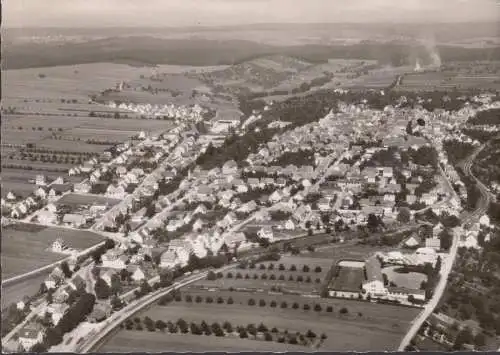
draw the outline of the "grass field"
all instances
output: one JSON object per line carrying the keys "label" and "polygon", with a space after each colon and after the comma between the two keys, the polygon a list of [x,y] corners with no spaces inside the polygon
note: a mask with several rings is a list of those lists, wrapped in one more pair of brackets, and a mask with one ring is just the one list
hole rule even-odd
{"label": "grass field", "polygon": [[307,348],[299,346],[292,346],[289,344],[282,344],[274,342],[267,342],[244,339],[212,336],[206,337],[188,334],[167,334],[159,332],[133,331],[122,330],[117,334],[98,351],[103,352],[121,352],[125,353],[134,352],[181,352],[190,351],[195,352],[218,351],[224,352],[247,351],[261,351],[284,352],[292,350],[303,351],[307,351]]}
{"label": "grass field", "polygon": [[[219,322],[229,321],[233,326],[264,323],[269,327],[276,327],[280,329],[287,329],[290,333],[299,332],[305,332],[309,329],[319,334],[325,333],[328,337],[320,350],[327,351],[368,351],[394,350],[405,332],[410,322],[416,315],[419,310],[408,308],[373,304],[364,302],[331,300],[331,303],[337,311],[330,313],[265,307],[253,306],[242,304],[234,305],[194,303],[175,302],[167,306],[155,306],[145,312],[140,316],[148,316],[154,320],[173,321],[182,318],[188,322],[194,321]],[[347,307],[349,314],[345,317],[337,314],[340,305]],[[278,296],[280,302],[286,300],[290,305],[293,300],[290,296]],[[199,337],[197,341],[193,338],[191,347],[200,342],[204,344],[206,338]],[[143,337],[138,337],[136,341],[144,341],[149,336],[144,333]],[[110,340],[110,344],[117,344],[115,339],[118,335]],[[188,343],[185,349],[178,350],[191,350]],[[163,344],[168,347],[168,337]]]}
{"label": "grass field", "polygon": [[329,287],[333,290],[344,291],[359,292],[362,284],[364,280],[363,268],[341,267],[338,276],[333,279]]}
{"label": "grass field", "polygon": [[[51,271],[51,269],[33,276],[11,284],[6,287],[2,286],[1,308],[2,310],[7,307],[11,304],[23,299],[24,296],[32,296],[36,294],[40,288],[41,283],[47,278]],[[2,275],[4,278],[6,276]]]}
{"label": "grass field", "polygon": [[403,287],[413,289],[419,289],[422,282],[427,280],[427,276],[425,274],[413,272],[407,273],[398,273],[393,271],[399,267],[393,266],[389,267],[383,269],[382,272],[386,274],[388,278],[388,280],[393,282],[399,287]]}
{"label": "grass field", "polygon": [[3,228],[2,233],[2,277],[7,278],[28,272],[48,264],[55,262],[64,258],[64,255],[46,251],[56,239],[62,238],[69,247],[77,249],[84,249],[101,242],[104,238],[97,234],[87,231],[81,231],[52,227],[46,227],[28,224],[17,224]]}
{"label": "grass field", "polygon": [[13,192],[16,196],[23,197],[23,198],[27,197],[33,193],[35,189],[35,185],[27,182],[4,181],[2,177],[1,190],[1,196],[6,197],[9,192]]}

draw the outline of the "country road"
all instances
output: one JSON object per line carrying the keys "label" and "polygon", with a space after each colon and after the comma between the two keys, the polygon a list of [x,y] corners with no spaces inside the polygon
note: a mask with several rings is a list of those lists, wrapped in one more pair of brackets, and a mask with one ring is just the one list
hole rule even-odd
{"label": "country road", "polygon": [[[456,256],[458,248],[458,242],[459,236],[455,235],[450,250],[449,255],[443,263],[441,269],[439,282],[434,291],[433,297],[427,304],[423,310],[412,323],[410,328],[398,347],[398,351],[404,351],[416,334],[427,318],[431,315],[438,304],[445,290],[449,275],[452,269]],[[476,221],[486,212],[489,204],[491,195],[487,188],[471,173],[471,167],[475,158],[484,147],[482,146],[465,159],[463,165],[465,174],[473,178],[476,182],[481,194],[481,198],[478,202],[474,211],[470,212],[464,212],[461,216],[462,225],[466,225],[471,222]]]}

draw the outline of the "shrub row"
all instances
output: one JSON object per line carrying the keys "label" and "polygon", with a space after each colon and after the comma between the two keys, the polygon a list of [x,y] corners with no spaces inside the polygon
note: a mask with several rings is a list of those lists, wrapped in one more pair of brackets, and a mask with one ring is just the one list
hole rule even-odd
{"label": "shrub row", "polygon": [[[281,263],[277,266],[274,265],[276,264],[271,263],[266,266],[265,264],[259,264],[258,268],[261,270],[273,270],[277,269],[281,271],[285,271],[286,269],[285,265]],[[240,269],[246,269],[248,268],[253,269],[257,268],[257,265],[253,263],[249,264],[245,262],[241,262],[239,266]],[[303,265],[302,269],[302,272],[309,272],[313,269],[308,265]],[[298,271],[297,267],[295,264],[291,264],[287,271]],[[313,271],[317,273],[318,273],[322,272],[322,268],[320,266],[316,266]]]}

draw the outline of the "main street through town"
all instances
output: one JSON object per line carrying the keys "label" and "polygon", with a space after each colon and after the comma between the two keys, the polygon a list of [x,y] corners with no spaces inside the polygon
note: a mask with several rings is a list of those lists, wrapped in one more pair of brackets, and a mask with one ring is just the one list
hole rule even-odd
{"label": "main street through town", "polygon": [[[447,281],[457,255],[458,248],[459,236],[455,235],[448,255],[443,262],[440,273],[440,278],[432,297],[418,316],[414,320],[410,328],[402,340],[397,351],[404,351],[426,320],[433,312],[437,306],[446,288]],[[487,188],[472,174],[471,169],[472,164],[476,156],[483,149],[481,148],[472,153],[469,157],[465,159],[464,168],[465,175],[472,177],[476,182],[482,196],[477,203],[475,210],[471,212],[463,212],[460,217],[463,226],[476,222],[487,210],[490,200],[491,195]]]}

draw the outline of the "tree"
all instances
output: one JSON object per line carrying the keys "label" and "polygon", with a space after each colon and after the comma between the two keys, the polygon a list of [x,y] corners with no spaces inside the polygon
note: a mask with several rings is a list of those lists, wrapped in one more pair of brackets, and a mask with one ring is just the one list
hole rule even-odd
{"label": "tree", "polygon": [[310,310],[310,305],[308,304],[304,304],[303,307],[303,309],[307,311]]}
{"label": "tree", "polygon": [[340,309],[339,312],[339,313],[344,315],[348,313],[348,309],[345,307],[344,307]]}
{"label": "tree", "polygon": [[397,216],[397,220],[401,223],[409,223],[411,218],[411,212],[408,208],[404,207],[400,208]]}
{"label": "tree", "polygon": [[285,268],[284,264],[280,263],[278,268],[280,271],[284,271],[285,269]]}
{"label": "tree", "polygon": [[371,213],[368,216],[367,225],[368,229],[372,232],[374,232],[378,227],[380,223],[378,218],[375,214]]}
{"label": "tree", "polygon": [[333,312],[333,307],[331,306],[327,306],[326,311],[330,313]]}
{"label": "tree", "polygon": [[216,280],[217,277],[215,273],[211,270],[210,270],[207,275],[207,280]]}
{"label": "tree", "polygon": [[227,304],[233,304],[234,302],[232,298],[233,297],[229,297],[227,301]]}
{"label": "tree", "polygon": [[469,328],[465,328],[459,332],[456,337],[453,347],[454,350],[458,350],[462,349],[463,345],[466,344],[472,344],[474,340],[473,334]]}
{"label": "tree", "polygon": [[111,295],[111,289],[108,285],[102,278],[98,278],[97,280],[94,288],[97,298],[103,300],[101,299],[106,299],[110,297]]}
{"label": "tree", "polygon": [[285,309],[285,308],[289,307],[288,306],[287,302],[283,301],[281,304],[281,308]]}
{"label": "tree", "polygon": [[196,303],[200,303],[204,300],[203,299],[199,294],[198,296],[196,296],[195,301]]}
{"label": "tree", "polygon": [[49,346],[53,346],[59,344],[63,341],[63,336],[59,328],[57,327],[47,327],[44,339],[44,344],[48,345]]}
{"label": "tree", "polygon": [[295,265],[293,263],[290,267],[290,271],[296,271],[297,269]]}
{"label": "tree", "polygon": [[218,297],[217,299],[217,303],[219,304],[223,304],[224,303],[224,299],[222,297]]}
{"label": "tree", "polygon": [[120,293],[122,289],[120,278],[117,273],[111,276],[111,286],[110,290],[113,295],[116,295]]}
{"label": "tree", "polygon": [[277,303],[275,300],[271,301],[270,306],[270,307],[275,308],[277,307]]}
{"label": "tree", "polygon": [[311,339],[316,338],[316,334],[313,331],[309,329],[306,334],[306,337]]}
{"label": "tree", "polygon": [[266,304],[265,300],[261,299],[259,301],[259,306],[262,307],[266,306]]}
{"label": "tree", "polygon": [[72,274],[72,273],[67,262],[65,261],[64,260],[61,264],[61,269],[65,276],[65,278],[71,278]]}
{"label": "tree", "polygon": [[316,266],[318,267],[315,267],[314,271],[317,273],[318,273],[322,272],[322,268],[320,266]]}
{"label": "tree", "polygon": [[474,343],[477,347],[481,347],[485,345],[486,343],[486,339],[484,333],[480,332],[474,338]]}
{"label": "tree", "polygon": [[309,272],[310,270],[309,266],[308,265],[304,265],[302,271],[305,272]]}
{"label": "tree", "polygon": [[317,312],[320,312],[322,309],[321,305],[317,304],[314,306],[314,310]]}
{"label": "tree", "polygon": [[268,328],[261,322],[258,327],[257,330],[259,332],[264,333],[268,331]]}
{"label": "tree", "polygon": [[250,300],[249,298],[248,305],[251,306],[255,306],[256,302],[252,297]]}
{"label": "tree", "polygon": [[48,348],[43,344],[41,343],[37,343],[31,347],[30,352],[37,353],[46,353],[48,352]]}
{"label": "tree", "polygon": [[114,311],[121,309],[123,307],[123,303],[119,297],[115,295],[111,298],[111,299],[110,303]]}
{"label": "tree", "polygon": [[441,256],[438,256],[435,266],[434,270],[435,274],[439,274],[439,273],[441,269],[442,263]]}
{"label": "tree", "polygon": [[163,332],[164,332],[165,328],[166,330],[167,324],[163,321],[161,320],[157,320],[155,323],[155,327],[159,330]]}
{"label": "tree", "polygon": [[273,341],[273,338],[271,333],[267,332],[264,335],[265,342],[266,341]]}
{"label": "tree", "polygon": [[453,237],[449,231],[447,230],[449,229],[444,229],[444,230],[440,232],[439,236],[441,247],[441,248],[445,250],[449,250],[452,244],[453,238]]}

